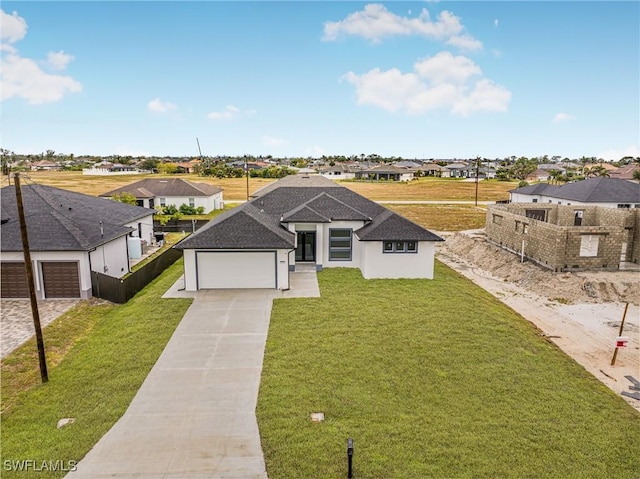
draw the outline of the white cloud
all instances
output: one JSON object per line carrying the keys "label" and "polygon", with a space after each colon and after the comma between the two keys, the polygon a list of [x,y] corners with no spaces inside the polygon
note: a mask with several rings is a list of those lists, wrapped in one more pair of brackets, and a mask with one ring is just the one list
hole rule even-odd
{"label": "white cloud", "polygon": [[0,39],[3,41],[8,41],[9,43],[13,43],[24,38],[28,27],[25,20],[14,11],[11,15],[0,9]]}
{"label": "white cloud", "polygon": [[74,56],[69,54],[64,53],[62,50],[58,52],[48,52],[47,57],[47,62],[50,67],[55,70],[63,70],[67,67],[68,63],[74,59]]}
{"label": "white cloud", "polygon": [[[0,9],[0,26],[1,38],[4,43],[0,44],[0,51],[2,55],[0,62],[0,87],[2,100],[18,97],[26,100],[31,104],[39,104],[59,101],[67,92],[79,92],[83,89],[81,83],[71,77],[46,73],[40,69],[37,62],[32,59],[21,57],[15,47],[9,44],[20,40],[25,37],[28,27],[25,20],[15,12],[10,15]],[[49,52],[49,62],[52,67],[64,67],[73,57],[61,51],[52,58]]]}
{"label": "white cloud", "polygon": [[345,19],[334,22],[325,22],[323,41],[334,41],[343,36],[349,35],[362,37],[377,43],[386,37],[401,35],[407,36],[412,35],[422,36],[436,40],[444,41],[459,48],[476,50],[482,48],[482,43],[463,31],[464,27],[457,16],[448,11],[441,11],[436,21],[432,21],[427,10],[423,8],[417,17],[408,17],[396,15],[388,10],[382,4],[367,4],[362,10],[349,14]]}
{"label": "white cloud", "polygon": [[46,73],[41,70],[35,61],[27,58],[22,58],[13,52],[2,57],[0,64],[0,81],[2,93],[2,100],[17,97],[25,98],[30,104],[39,104],[53,102],[61,100],[67,92],[79,92],[83,89],[81,83],[68,76],[55,75]]}
{"label": "white cloud", "polygon": [[242,116],[251,116],[256,114],[256,110],[247,110],[243,111],[237,107],[233,105],[227,105],[224,110],[211,112],[207,114],[207,118],[214,120],[228,120]]}
{"label": "white cloud", "polygon": [[170,102],[163,102],[158,98],[150,101],[147,106],[148,110],[155,113],[160,113],[160,114],[169,112],[174,110],[178,107],[176,105]]}
{"label": "white cloud", "polygon": [[463,50],[467,50],[471,51],[480,50],[483,48],[482,42],[474,38],[468,34],[459,35],[453,36],[447,40],[447,44],[455,46]]}
{"label": "white cloud", "polygon": [[499,21],[500,20],[496,19],[494,21],[494,26],[497,28],[499,25]]}
{"label": "white cloud", "polygon": [[597,155],[597,158],[601,158],[608,161],[617,161],[627,156],[636,157],[640,157],[640,147],[637,145],[631,145],[626,148],[621,150],[612,149],[601,152]]}
{"label": "white cloud", "polygon": [[463,116],[482,111],[493,112],[502,112],[507,110],[511,99],[511,92],[504,87],[483,77],[480,67],[471,60],[462,56],[454,56],[448,52],[441,52],[436,55],[419,60],[414,65],[415,72],[404,73],[395,68],[385,71],[376,68],[359,75],[350,71],[341,78],[355,86],[357,103],[361,105],[369,105],[393,112],[401,111],[411,114],[417,114],[440,108],[447,109],[455,114]]}
{"label": "white cloud", "polygon": [[556,114],[552,121],[555,123],[572,120],[576,118],[575,117],[569,114],[560,112]]}
{"label": "white cloud", "polygon": [[273,147],[277,147],[286,145],[289,143],[287,140],[270,136],[268,135],[263,135],[262,137],[262,141],[266,146]]}

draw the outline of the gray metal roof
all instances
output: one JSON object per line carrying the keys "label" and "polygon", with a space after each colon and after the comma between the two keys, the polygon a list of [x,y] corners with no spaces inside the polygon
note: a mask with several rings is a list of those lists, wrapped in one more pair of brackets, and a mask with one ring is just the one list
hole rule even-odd
{"label": "gray metal roof", "polygon": [[[124,225],[153,214],[152,210],[43,185],[22,185],[22,192],[30,249],[34,251],[87,251],[116,238],[128,234],[132,229]],[[0,189],[0,207],[2,223],[0,230],[1,242],[0,251],[22,251],[22,245],[14,185]]]}
{"label": "gray metal roof", "polygon": [[147,178],[104,193],[100,197],[109,197],[123,193],[129,193],[138,198],[171,197],[206,197],[214,195],[222,191],[220,187],[204,183],[194,182],[180,178],[171,178],[165,179]]}
{"label": "gray metal roof", "polygon": [[640,203],[640,184],[622,179],[602,177],[598,177],[570,183],[560,186],[545,184],[532,185],[509,191],[513,193],[532,195],[542,195],[561,199],[591,203]]}

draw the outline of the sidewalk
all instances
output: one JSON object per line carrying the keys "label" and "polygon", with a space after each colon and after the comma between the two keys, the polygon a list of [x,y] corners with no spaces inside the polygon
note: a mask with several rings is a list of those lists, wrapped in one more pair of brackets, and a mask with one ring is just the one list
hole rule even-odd
{"label": "sidewalk", "polygon": [[[200,291],[126,412],[114,426],[78,464],[77,471],[67,474],[68,479],[129,478],[170,479],[193,478],[220,478],[267,479],[255,412],[262,368],[263,357],[273,299],[279,297],[320,296],[315,271],[291,273],[292,290],[287,291],[263,290],[218,290]],[[182,284],[179,280],[168,294],[193,295],[180,290]]]}

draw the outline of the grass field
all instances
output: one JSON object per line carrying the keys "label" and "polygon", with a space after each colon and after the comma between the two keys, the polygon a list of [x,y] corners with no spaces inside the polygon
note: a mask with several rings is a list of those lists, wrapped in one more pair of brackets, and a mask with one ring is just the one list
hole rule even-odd
{"label": "grass field", "polygon": [[[234,201],[246,200],[246,182],[245,178],[224,179],[201,177],[194,175],[133,175],[111,176],[85,176],[80,172],[28,172],[24,181],[25,185],[33,182],[97,196],[111,190],[147,177],[160,178],[183,178],[193,181],[212,184],[223,188],[225,200]],[[452,179],[422,178],[411,182],[361,182],[345,181],[340,184],[372,200],[426,200],[475,201],[475,183]],[[478,200],[483,201],[492,201],[508,199],[508,190],[515,188],[517,183],[489,180],[480,182],[478,186]],[[269,179],[250,178],[249,183],[250,193],[274,181]],[[7,178],[3,177],[3,186],[7,185]]]}
{"label": "grass field", "polygon": [[[123,305],[93,305],[86,302],[68,312],[46,327],[43,333],[48,356],[49,382],[41,386],[35,342],[32,339],[3,359],[1,367],[2,379],[1,391],[2,413],[0,429],[2,440],[2,463],[29,459],[39,461],[79,461],[122,415],[160,354],[192,300],[188,299],[161,299],[161,295],[176,281],[183,271],[181,259],[127,303]],[[20,472],[3,470],[2,478],[18,478],[37,477],[43,479],[63,477],[64,472]],[[57,420],[67,417],[76,418],[75,423],[60,429],[56,428]]]}
{"label": "grass field", "polygon": [[[328,269],[318,274],[323,297],[274,301],[257,411],[269,479],[346,477],[346,439],[351,436],[355,440],[354,478],[580,478],[640,478],[640,415],[555,346],[545,340],[533,326],[489,294],[438,262],[434,280],[363,280],[358,270]],[[324,412],[326,421],[313,424],[309,418],[311,412]]]}
{"label": "grass field", "polygon": [[451,232],[472,229],[483,228],[485,224],[486,214],[486,209],[481,207],[476,207],[472,205],[456,205],[452,204],[446,205],[418,204],[382,204],[387,208],[396,212],[401,215],[426,228],[437,231],[444,231]]}

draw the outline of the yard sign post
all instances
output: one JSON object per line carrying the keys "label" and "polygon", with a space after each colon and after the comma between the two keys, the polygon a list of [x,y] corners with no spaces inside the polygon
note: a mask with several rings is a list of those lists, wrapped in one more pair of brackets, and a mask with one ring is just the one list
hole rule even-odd
{"label": "yard sign post", "polygon": [[[620,347],[624,347],[625,342],[618,342],[617,340],[616,348],[615,348],[611,363],[612,366],[615,365],[616,360],[618,351]],[[626,303],[619,331],[618,337],[622,337],[622,334],[625,320],[629,304],[630,303]]]}
{"label": "yard sign post", "polygon": [[20,176],[20,172],[15,172],[15,188],[22,243],[23,246],[24,260],[29,292],[32,313],[36,337],[41,377],[43,383],[48,382],[48,377],[45,354],[44,344],[41,327],[38,307],[36,295],[33,270],[30,253],[27,230],[21,191]]}

